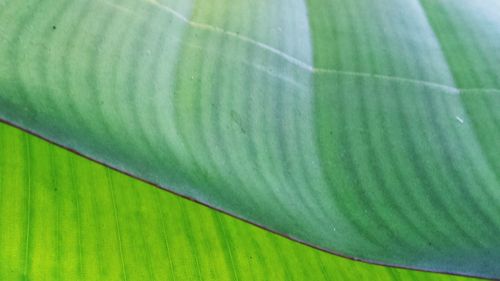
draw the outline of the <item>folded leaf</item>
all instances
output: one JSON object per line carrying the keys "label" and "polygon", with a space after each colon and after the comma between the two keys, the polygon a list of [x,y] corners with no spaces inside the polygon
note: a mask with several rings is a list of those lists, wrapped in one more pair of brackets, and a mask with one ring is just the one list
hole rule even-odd
{"label": "folded leaf", "polygon": [[500,78],[500,6],[497,0],[349,1],[345,0],[203,1],[148,0],[144,1],[44,1],[3,1],[0,13],[0,118],[114,168],[316,247],[367,261],[435,271],[495,278],[500,278],[500,154],[496,143],[500,136]]}

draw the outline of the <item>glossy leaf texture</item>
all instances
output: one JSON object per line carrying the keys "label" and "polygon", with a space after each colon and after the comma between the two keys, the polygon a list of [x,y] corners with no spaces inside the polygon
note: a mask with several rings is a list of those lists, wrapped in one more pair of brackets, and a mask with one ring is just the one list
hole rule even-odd
{"label": "glossy leaf texture", "polygon": [[434,0],[370,0],[176,1],[78,1],[46,0],[42,1],[2,1],[0,13],[0,118],[109,166],[287,236],[325,250],[373,262],[443,272],[500,278],[500,154],[497,143],[500,138],[500,5],[498,1]]}
{"label": "glossy leaf texture", "polygon": [[384,267],[352,261],[310,248],[161,190],[97,164],[4,124],[0,125],[0,280],[244,280],[418,280],[449,281],[472,280],[468,278]]}

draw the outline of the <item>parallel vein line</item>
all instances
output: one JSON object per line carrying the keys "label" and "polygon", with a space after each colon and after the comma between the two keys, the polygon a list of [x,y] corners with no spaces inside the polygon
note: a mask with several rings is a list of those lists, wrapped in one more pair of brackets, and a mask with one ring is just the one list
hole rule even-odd
{"label": "parallel vein line", "polygon": [[108,170],[106,172],[106,176],[110,191],[111,195],[112,202],[114,210],[113,209],[114,214],[116,233],[118,240],[119,249],[120,253],[120,257],[122,269],[122,273],[125,281],[127,281],[127,275],[126,273],[124,260],[123,253],[123,245],[120,231],[120,227],[118,219],[118,214],[114,190],[114,185]]}
{"label": "parallel vein line", "polygon": [[30,143],[27,136],[25,137],[26,149],[26,157],[28,165],[26,165],[27,169],[26,177],[27,181],[27,200],[26,209],[27,213],[26,232],[25,247],[25,251],[24,270],[23,268],[25,278],[28,278],[29,257],[29,243],[31,223],[31,160]]}

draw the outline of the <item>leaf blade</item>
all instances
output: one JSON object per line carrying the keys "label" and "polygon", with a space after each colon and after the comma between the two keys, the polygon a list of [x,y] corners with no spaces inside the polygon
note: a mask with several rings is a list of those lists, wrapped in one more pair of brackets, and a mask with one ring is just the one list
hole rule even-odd
{"label": "leaf blade", "polygon": [[[113,167],[292,237],[323,248],[364,259],[406,266],[491,277],[497,275],[498,217],[498,174],[490,163],[497,163],[497,149],[490,145],[485,148],[476,138],[474,128],[458,121],[471,118],[457,95],[464,87],[457,72],[452,54],[456,38],[448,45],[440,38],[447,33],[433,28],[433,21],[450,19],[426,12],[429,3],[412,2],[409,8],[394,9],[395,1],[380,3],[348,3],[344,1],[272,2],[226,4],[222,1],[215,4],[167,1],[163,2],[83,2],[48,1],[32,2],[20,8],[12,2],[2,11],[1,20],[19,23],[7,26],[1,56],[7,61],[2,66],[1,118]],[[476,69],[473,62],[473,72],[493,76],[494,67]],[[494,87],[497,80],[492,78],[478,85]],[[485,13],[487,6],[469,4],[471,8]],[[474,24],[481,32],[488,24],[480,21]],[[488,36],[485,52],[496,42]],[[470,34],[466,23],[458,34]],[[444,1],[438,5],[448,8],[456,4]],[[279,14],[275,11],[285,6],[286,10]]]}

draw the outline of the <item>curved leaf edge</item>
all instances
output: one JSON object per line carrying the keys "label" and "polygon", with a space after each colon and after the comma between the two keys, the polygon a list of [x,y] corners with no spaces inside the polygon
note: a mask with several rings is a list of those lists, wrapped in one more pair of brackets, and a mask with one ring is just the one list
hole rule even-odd
{"label": "curved leaf edge", "polygon": [[80,152],[78,150],[52,140],[41,134],[10,121],[0,117],[0,122],[12,127],[16,128],[49,143],[49,144],[54,145],[93,162],[147,184],[161,190],[203,206],[210,208],[210,209],[239,220],[289,240],[317,250],[349,260],[374,265],[414,271],[434,273],[444,274],[456,276],[477,278],[487,280],[500,280],[500,279],[491,279],[494,277],[483,275],[476,275],[460,272],[445,271],[437,269],[431,269],[414,267],[393,263],[389,263],[347,255],[336,251],[332,249],[325,248],[308,242],[290,235],[272,229],[266,226],[238,215],[195,198],[175,191],[170,186],[163,186],[159,184],[141,177],[132,173],[91,157]]}

